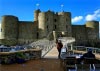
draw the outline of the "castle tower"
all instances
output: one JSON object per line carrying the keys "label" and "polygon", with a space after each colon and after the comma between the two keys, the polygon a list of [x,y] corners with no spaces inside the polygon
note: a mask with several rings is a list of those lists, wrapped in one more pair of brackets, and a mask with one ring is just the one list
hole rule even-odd
{"label": "castle tower", "polygon": [[47,35],[46,23],[46,13],[45,12],[41,12],[40,14],[39,12],[38,23],[39,34],[39,38],[43,38],[47,36],[46,33]]}
{"label": "castle tower", "polygon": [[[18,37],[18,18],[14,16],[8,15],[4,15],[6,16],[2,16],[2,26],[1,24],[2,30],[1,34],[3,38],[3,39],[10,40],[16,40]],[[9,42],[9,41],[8,40],[8,42]],[[13,42],[12,43],[13,45]],[[8,45],[9,45],[9,44],[8,43]]]}
{"label": "castle tower", "polygon": [[71,31],[71,13],[69,12],[60,12],[58,13],[59,17],[59,31],[62,31],[62,35],[63,34],[67,36],[72,36]]}
{"label": "castle tower", "polygon": [[46,25],[45,23],[47,32],[47,38],[52,39],[53,37],[54,24],[54,12],[53,12],[49,10],[46,12]]}
{"label": "castle tower", "polygon": [[90,21],[86,22],[86,24],[87,36],[88,40],[95,40],[99,39],[99,21]]}
{"label": "castle tower", "polygon": [[38,10],[35,10],[34,13],[34,21],[38,21],[38,17],[40,12],[41,12],[39,8]]}

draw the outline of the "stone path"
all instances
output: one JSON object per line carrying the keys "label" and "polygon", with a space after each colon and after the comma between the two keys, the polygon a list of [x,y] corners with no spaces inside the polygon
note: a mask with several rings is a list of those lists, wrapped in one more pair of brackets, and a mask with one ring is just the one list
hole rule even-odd
{"label": "stone path", "polygon": [[45,58],[56,58],[57,60],[58,56],[58,52],[56,47],[52,48],[44,57]]}

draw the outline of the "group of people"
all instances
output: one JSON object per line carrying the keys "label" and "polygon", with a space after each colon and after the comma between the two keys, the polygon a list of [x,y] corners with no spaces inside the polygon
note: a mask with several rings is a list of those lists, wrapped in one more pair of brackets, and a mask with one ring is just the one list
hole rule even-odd
{"label": "group of people", "polygon": [[[58,53],[58,58],[62,58],[60,57],[62,48],[64,47],[66,48],[66,53],[68,48],[66,47],[65,46],[65,44],[64,46],[61,40],[56,40],[57,49],[59,54]],[[88,49],[87,53],[83,54],[84,55],[80,57],[79,62],[83,61],[85,57],[86,58],[95,58],[95,56],[92,52],[92,49]]]}

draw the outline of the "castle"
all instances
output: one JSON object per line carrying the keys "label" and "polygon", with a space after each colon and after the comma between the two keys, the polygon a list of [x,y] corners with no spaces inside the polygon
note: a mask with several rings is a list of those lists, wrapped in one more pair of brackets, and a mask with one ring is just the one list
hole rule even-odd
{"label": "castle", "polygon": [[75,44],[87,44],[88,42],[92,43],[93,42],[98,42],[99,38],[99,22],[97,21],[89,21],[84,24],[86,25],[72,25],[71,20],[71,13],[69,12],[57,12],[55,13],[49,10],[46,12],[41,12],[39,9],[34,11],[34,21],[30,22],[32,21],[20,21],[19,22],[18,17],[10,15],[6,15],[2,16],[1,34],[0,43],[3,44],[9,45],[24,44],[30,43],[39,39],[47,38],[52,39],[57,38],[61,36],[70,37],[74,37],[76,40]]}

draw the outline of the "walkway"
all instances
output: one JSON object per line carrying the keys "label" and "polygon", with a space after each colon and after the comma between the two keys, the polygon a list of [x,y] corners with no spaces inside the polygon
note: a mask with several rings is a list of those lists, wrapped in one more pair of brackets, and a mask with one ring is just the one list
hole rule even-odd
{"label": "walkway", "polygon": [[46,58],[56,58],[57,60],[58,56],[58,52],[56,47],[54,47],[43,57]]}

